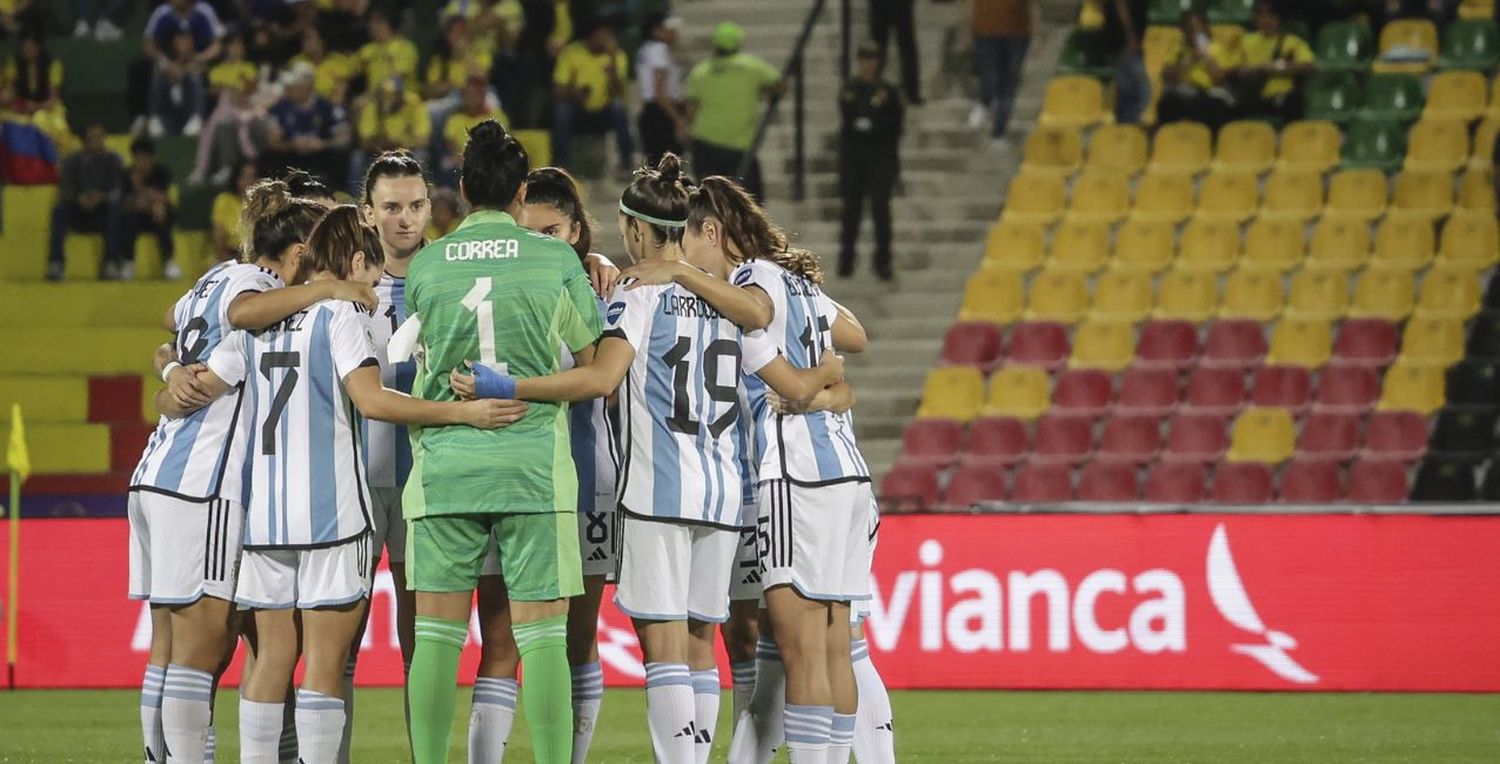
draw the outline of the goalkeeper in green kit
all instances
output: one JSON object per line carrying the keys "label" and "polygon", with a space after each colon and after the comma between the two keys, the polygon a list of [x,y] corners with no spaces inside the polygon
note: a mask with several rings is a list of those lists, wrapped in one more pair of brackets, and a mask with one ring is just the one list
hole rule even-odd
{"label": "goalkeeper in green kit", "polygon": [[[523,670],[522,703],[538,762],[569,762],[572,742],[571,681],[565,641],[567,598],[583,593],[576,515],[577,476],[571,456],[566,405],[530,403],[523,418],[503,430],[485,431],[462,426],[428,427],[413,433],[413,469],[404,494],[404,514],[409,524],[407,562],[410,585],[416,592],[416,641],[408,682],[412,743],[417,764],[446,762],[455,703],[457,664],[467,634],[472,597],[491,538],[498,548]],[[601,330],[596,299],[576,253],[567,243],[522,229],[508,211],[518,208],[529,166],[523,147],[497,123],[488,120],[472,129],[465,149],[460,190],[474,210],[452,233],[426,246],[413,257],[406,286],[409,310],[420,319],[420,342],[425,349],[413,394],[428,400],[454,400],[448,373],[471,362],[513,377],[543,376],[559,371],[559,346],[565,346],[586,364]]]}

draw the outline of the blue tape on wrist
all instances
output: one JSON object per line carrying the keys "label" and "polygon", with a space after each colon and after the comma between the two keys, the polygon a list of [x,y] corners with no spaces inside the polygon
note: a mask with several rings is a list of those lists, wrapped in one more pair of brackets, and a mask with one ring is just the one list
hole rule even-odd
{"label": "blue tape on wrist", "polygon": [[511,399],[515,398],[516,382],[512,376],[502,374],[486,366],[477,365],[474,367],[476,396],[480,398],[505,399]]}

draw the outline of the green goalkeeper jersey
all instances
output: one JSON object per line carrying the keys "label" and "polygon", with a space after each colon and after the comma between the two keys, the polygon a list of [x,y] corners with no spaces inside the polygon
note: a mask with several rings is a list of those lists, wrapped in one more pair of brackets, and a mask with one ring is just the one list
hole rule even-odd
{"label": "green goalkeeper jersey", "polygon": [[[576,252],[565,242],[523,229],[505,212],[479,211],[468,216],[455,231],[421,249],[413,259],[406,284],[409,311],[419,315],[425,355],[412,393],[420,399],[454,401],[447,374],[467,361],[482,363],[521,379],[558,372],[562,345],[575,352],[592,344],[602,331],[596,298]],[[413,469],[404,494],[404,516],[409,519],[439,515],[576,511],[577,480],[571,455],[566,404],[531,403],[524,419],[501,430],[485,431],[466,426],[413,428]]]}

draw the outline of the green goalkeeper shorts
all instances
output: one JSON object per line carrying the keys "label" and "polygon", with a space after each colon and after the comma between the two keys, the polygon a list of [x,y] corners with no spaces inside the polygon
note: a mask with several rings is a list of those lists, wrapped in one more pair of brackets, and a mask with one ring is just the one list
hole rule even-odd
{"label": "green goalkeeper shorts", "polygon": [[424,516],[409,520],[406,567],[410,589],[420,592],[461,592],[475,589],[492,537],[497,547],[502,573],[510,599],[521,601],[548,601],[583,594],[576,512],[562,512]]}

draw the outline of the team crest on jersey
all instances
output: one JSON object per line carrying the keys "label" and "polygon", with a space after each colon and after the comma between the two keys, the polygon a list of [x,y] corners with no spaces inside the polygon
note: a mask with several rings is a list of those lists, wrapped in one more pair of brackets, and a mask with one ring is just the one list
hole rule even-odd
{"label": "team crest on jersey", "polygon": [[626,306],[623,301],[618,301],[609,305],[606,312],[606,322],[611,326],[616,325],[619,321],[624,312]]}

